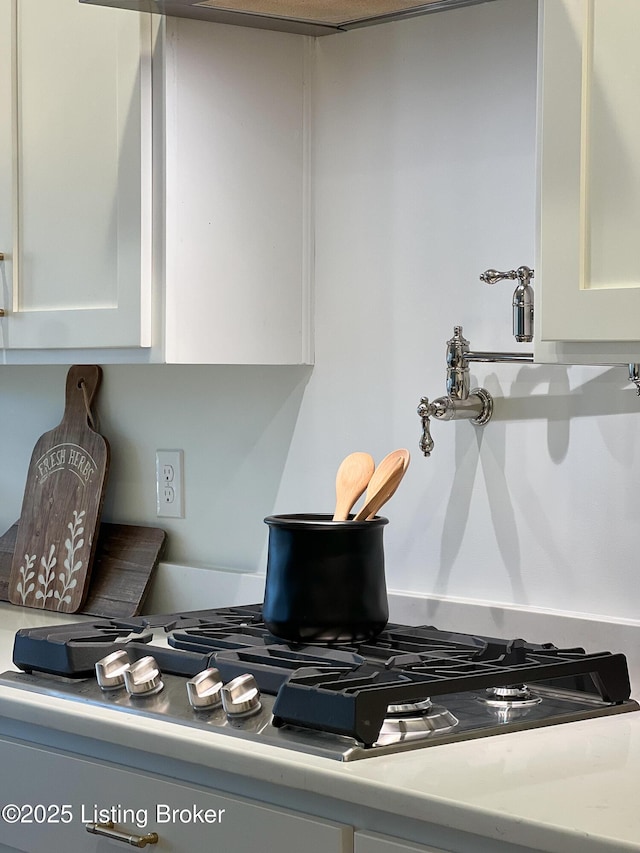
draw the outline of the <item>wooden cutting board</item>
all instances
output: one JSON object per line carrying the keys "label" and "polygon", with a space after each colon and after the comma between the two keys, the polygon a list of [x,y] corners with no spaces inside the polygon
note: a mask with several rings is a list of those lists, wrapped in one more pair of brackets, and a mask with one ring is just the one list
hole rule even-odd
{"label": "wooden cutting board", "polygon": [[85,599],[97,542],[97,537],[109,464],[109,446],[106,439],[89,426],[92,402],[100,385],[102,370],[98,365],[74,365],[68,372],[66,383],[65,409],[61,423],[54,429],[41,436],[34,449],[28,471],[9,584],[9,600],[14,604],[71,613],[79,611]]}
{"label": "wooden cutting board", "polygon": [[[157,528],[101,522],[88,593],[79,613],[109,618],[127,618],[140,614],[166,543],[166,531]],[[0,601],[7,601],[9,582],[19,523],[15,523],[0,538]]]}

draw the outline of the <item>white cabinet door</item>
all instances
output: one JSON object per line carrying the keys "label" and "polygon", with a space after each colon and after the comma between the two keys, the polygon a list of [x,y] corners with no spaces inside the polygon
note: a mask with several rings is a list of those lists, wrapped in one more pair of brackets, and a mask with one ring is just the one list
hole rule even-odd
{"label": "white cabinet door", "polygon": [[640,135],[640,65],[637,58],[637,34],[640,29],[640,3],[605,0],[544,0],[540,5],[539,125],[539,242],[536,269],[536,360],[598,363],[636,361],[640,358],[640,268],[637,249],[640,226],[640,158],[637,141]]}
{"label": "white cabinet door", "polygon": [[[5,258],[0,260],[0,308],[6,309],[10,302],[12,277],[12,250],[14,239],[12,192],[13,137],[11,116],[12,92],[12,69],[11,65],[12,47],[12,0],[0,0],[0,102],[3,106],[3,115],[0,121],[0,253]],[[0,324],[0,347],[3,346],[6,333],[6,319],[1,319]]]}
{"label": "white cabinet door", "polygon": [[1,28],[0,79],[5,117],[12,116],[11,130],[3,120],[0,132],[0,249],[8,258],[3,267],[4,348],[21,349],[150,346],[151,226],[151,15],[81,5],[75,0],[0,0]]}
{"label": "white cabinet door", "polygon": [[99,762],[95,762],[0,739],[0,760],[4,769],[0,784],[0,802],[5,808],[1,828],[3,842],[29,853],[45,851],[69,851],[75,853],[116,853],[127,845],[121,840],[112,840],[87,832],[85,824],[114,822],[114,829],[125,837],[157,833],[158,841],[146,848],[167,853],[192,853],[196,851],[281,851],[285,853],[302,850],[306,853],[351,853],[353,834],[351,827],[240,798]]}
{"label": "white cabinet door", "polygon": [[446,852],[430,846],[419,845],[402,841],[373,833],[363,832],[356,832],[354,836],[354,853],[446,853]]}

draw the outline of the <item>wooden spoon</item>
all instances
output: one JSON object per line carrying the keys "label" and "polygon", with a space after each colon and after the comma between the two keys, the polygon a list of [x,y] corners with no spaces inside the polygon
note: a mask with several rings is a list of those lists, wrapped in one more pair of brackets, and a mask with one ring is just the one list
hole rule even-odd
{"label": "wooden spoon", "polygon": [[354,521],[371,520],[379,510],[393,495],[402,479],[410,461],[409,451],[405,449],[400,449],[390,453],[380,462],[372,476],[368,486],[364,505],[355,516]]}
{"label": "wooden spoon", "polygon": [[340,465],[336,477],[336,503],[333,521],[343,521],[347,520],[349,513],[357,500],[364,492],[374,472],[375,464],[370,454],[362,452],[354,452],[346,457]]}

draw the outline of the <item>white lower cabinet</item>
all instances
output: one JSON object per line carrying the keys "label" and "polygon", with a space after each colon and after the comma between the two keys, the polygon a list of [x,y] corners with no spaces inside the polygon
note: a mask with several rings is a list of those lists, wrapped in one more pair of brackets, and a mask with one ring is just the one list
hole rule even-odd
{"label": "white lower cabinet", "polygon": [[354,853],[445,853],[447,852],[431,846],[419,845],[398,840],[373,833],[363,832],[356,832],[354,836]]}
{"label": "white lower cabinet", "polygon": [[[1,844],[30,853],[113,853],[136,844],[127,839],[157,833],[158,841],[147,845],[147,849],[159,853],[192,853],[196,851],[265,851],[317,853],[352,853],[353,832],[351,827],[245,799],[110,765],[47,750],[4,741],[1,746],[3,772],[0,783]],[[106,822],[113,818],[114,829],[122,833],[121,841],[89,833],[85,824]]]}

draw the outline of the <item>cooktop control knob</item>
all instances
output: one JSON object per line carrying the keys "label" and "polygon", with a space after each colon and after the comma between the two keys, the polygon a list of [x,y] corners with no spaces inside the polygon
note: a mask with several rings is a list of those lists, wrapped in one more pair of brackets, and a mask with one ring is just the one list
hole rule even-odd
{"label": "cooktop control knob", "polygon": [[261,710],[260,693],[255,678],[250,674],[244,674],[237,677],[222,687],[221,697],[225,712],[230,719],[249,716],[257,713]]}
{"label": "cooktop control knob", "polygon": [[186,684],[188,700],[193,709],[198,710],[212,710],[222,706],[222,698],[221,693],[223,685],[222,679],[219,672],[216,668],[209,668],[199,673]]}
{"label": "cooktop control knob", "polygon": [[117,689],[124,686],[125,680],[124,674],[130,665],[127,653],[123,650],[119,650],[110,654],[96,663],[95,668],[97,682],[101,689],[106,691]]}
{"label": "cooktop control knob", "polygon": [[152,656],[146,656],[131,664],[124,672],[125,687],[130,696],[148,696],[156,694],[163,689],[163,683],[161,680],[161,673],[157,663]]}

